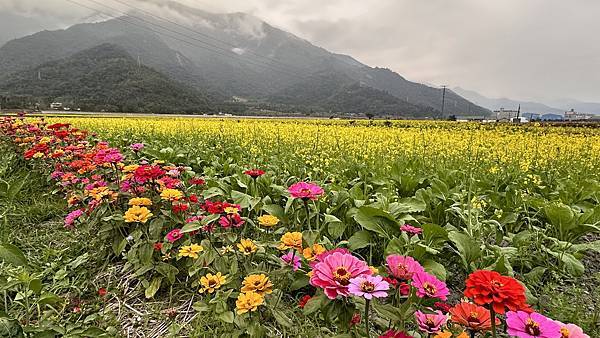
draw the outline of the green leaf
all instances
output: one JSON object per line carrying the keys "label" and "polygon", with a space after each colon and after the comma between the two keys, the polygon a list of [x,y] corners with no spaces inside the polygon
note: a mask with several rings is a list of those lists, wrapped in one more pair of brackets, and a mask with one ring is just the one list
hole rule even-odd
{"label": "green leaf", "polygon": [[11,244],[6,243],[0,245],[0,260],[12,265],[17,266],[26,266],[28,262],[25,256],[21,250],[17,247]]}
{"label": "green leaf", "polygon": [[226,323],[228,323],[232,324],[234,321],[234,313],[231,311],[227,311],[218,315],[218,319]]}
{"label": "green leaf", "polygon": [[158,262],[156,268],[155,266],[156,271],[168,279],[168,280],[172,285],[175,281],[175,277],[179,271],[176,267],[170,264],[162,262]]}
{"label": "green leaf", "polygon": [[122,253],[128,243],[126,239],[119,235],[118,235],[114,237],[113,242],[112,248],[115,255],[118,256]]}
{"label": "green leaf", "polygon": [[159,289],[162,281],[162,277],[154,277],[151,281],[149,285],[145,290],[145,297],[148,299],[153,298],[156,293]]}
{"label": "green leaf", "polygon": [[336,239],[342,236],[347,227],[348,226],[344,223],[340,222],[333,222],[328,224],[328,231],[330,235],[331,235],[333,239]]}
{"label": "green leaf", "polygon": [[196,301],[192,306],[193,309],[200,313],[209,311],[210,309],[210,307],[205,302],[201,301]]}
{"label": "green leaf", "polygon": [[267,205],[264,205],[261,209],[271,215],[275,216],[281,220],[285,219],[285,213],[284,209],[280,206],[276,204],[271,204]]}
{"label": "green leaf", "polygon": [[285,315],[283,311],[278,310],[274,308],[272,308],[271,312],[276,321],[281,325],[281,326],[289,328],[293,326],[293,322]]}
{"label": "green leaf", "polygon": [[397,202],[391,203],[390,206],[390,212],[395,215],[406,213],[412,213],[425,211],[427,206],[425,202],[421,200],[414,197],[405,198],[401,199]]}
{"label": "green leaf", "polygon": [[22,328],[17,320],[13,320],[8,318],[0,318],[0,337],[20,338],[24,337]]}
{"label": "green leaf", "polygon": [[40,294],[43,286],[41,280],[37,278],[36,278],[29,280],[29,289],[35,293],[36,294]]}
{"label": "green leaf", "polygon": [[444,281],[447,277],[447,273],[445,267],[441,264],[431,259],[428,259],[423,262],[423,267],[425,271],[434,275],[439,279]]}
{"label": "green leaf", "polygon": [[44,305],[51,304],[55,304],[59,303],[62,299],[58,296],[54,294],[49,292],[45,292],[40,296],[38,300],[38,304],[42,306]]}
{"label": "green leaf", "polygon": [[472,270],[471,263],[478,261],[481,257],[481,249],[479,245],[473,238],[466,234],[461,232],[455,231],[451,231],[448,235],[449,238],[454,244],[458,250],[462,261],[465,267],[468,271]]}
{"label": "green leaf", "polygon": [[400,232],[398,222],[389,213],[377,208],[366,206],[362,206],[354,216],[355,221],[365,229],[375,232],[383,237],[390,238],[392,234],[399,234]]}
{"label": "green leaf", "polygon": [[305,275],[307,274],[302,273],[300,274],[295,274],[294,279],[294,280],[290,286],[290,291],[294,291],[300,289],[309,285],[309,277]]}
{"label": "green leaf", "polygon": [[561,234],[565,234],[567,230],[571,229],[575,226],[573,210],[568,206],[562,203],[554,202],[555,203],[550,203],[544,206],[544,212],[547,218],[552,225],[558,228]]}
{"label": "green leaf", "polygon": [[303,312],[305,316],[307,316],[314,313],[320,309],[322,305],[326,300],[326,296],[324,295],[320,295],[322,296],[315,296],[310,299],[305,305],[303,309]]}
{"label": "green leaf", "polygon": [[363,248],[371,244],[371,233],[368,231],[364,230],[356,232],[348,241],[349,243],[349,249],[353,251],[359,249]]}

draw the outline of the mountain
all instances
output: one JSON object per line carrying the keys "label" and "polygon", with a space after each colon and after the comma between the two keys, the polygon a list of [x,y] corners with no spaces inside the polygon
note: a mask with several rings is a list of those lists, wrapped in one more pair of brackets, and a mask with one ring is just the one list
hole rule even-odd
{"label": "mountain", "polygon": [[164,75],[146,66],[138,66],[137,60],[119,46],[108,44],[101,44],[63,59],[51,61],[10,74],[0,85],[0,95],[16,97],[23,96],[32,98],[37,102],[48,102],[59,101],[74,108],[79,107],[85,110],[98,111],[103,109],[111,111],[164,113],[165,112],[205,112],[213,109],[206,96],[189,86],[176,82]]}
{"label": "mountain", "polygon": [[566,111],[573,109],[578,112],[587,113],[591,113],[600,115],[600,103],[590,102],[583,102],[578,100],[570,99],[558,99],[549,101],[549,104],[561,108]]}
{"label": "mountain", "polygon": [[[323,95],[330,98],[341,97],[350,84],[354,90],[359,89],[366,100],[360,111],[381,110],[383,100],[383,94],[399,99],[393,105],[403,105],[411,108],[391,110],[399,112],[417,110],[433,117],[441,111],[442,90],[409,81],[389,69],[370,67],[346,55],[332,53],[292,34],[274,27],[251,15],[243,13],[215,14],[170,2],[165,4],[160,16],[170,21],[159,20],[155,15],[144,12],[132,12],[128,15],[103,22],[78,24],[65,30],[45,31],[9,42],[0,48],[0,83],[5,75],[59,59],[104,43],[108,43],[119,46],[143,64],[160,72],[179,82],[185,83],[222,100],[236,96],[269,105],[271,99],[288,95],[293,90],[309,83],[322,74],[331,74],[337,78],[348,79],[331,86],[325,86]],[[489,111],[470,102],[449,90],[446,96],[445,114],[486,115]],[[337,107],[314,98],[311,102],[322,109]],[[297,101],[293,104],[300,110],[306,102]],[[273,105],[287,104],[285,100],[273,102]],[[345,106],[344,111],[355,111],[352,107]],[[371,107],[370,102],[381,102]]]}
{"label": "mountain", "polygon": [[559,114],[561,115],[567,110],[551,107],[541,103],[525,101],[521,101],[504,98],[488,98],[474,91],[467,90],[456,86],[453,91],[473,102],[483,107],[493,110],[498,110],[502,108],[510,110],[517,110],[520,105],[522,113],[544,113]]}

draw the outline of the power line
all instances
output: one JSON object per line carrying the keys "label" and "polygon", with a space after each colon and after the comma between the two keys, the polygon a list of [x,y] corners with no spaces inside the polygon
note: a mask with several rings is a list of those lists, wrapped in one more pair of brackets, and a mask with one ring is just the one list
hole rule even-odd
{"label": "power line", "polygon": [[[303,79],[307,79],[308,77],[303,75],[281,70],[280,69],[272,68],[272,65],[256,63],[251,60],[246,59],[242,59],[236,54],[226,49],[227,54],[222,53],[206,47],[191,42],[187,40],[159,31],[155,29],[126,20],[122,17],[131,17],[147,23],[150,25],[162,28],[164,30],[170,31],[197,41],[209,45],[201,40],[194,38],[173,30],[169,29],[157,24],[123,13],[121,18],[114,15],[83,4],[73,0],[65,0],[77,5],[110,17],[110,18],[124,22],[130,25],[138,27],[155,33],[159,35],[165,36],[190,45],[199,48],[209,51],[217,55],[228,57],[240,62],[244,62],[258,67],[262,67],[268,69],[279,72],[286,75]],[[88,0],[96,3],[100,3],[92,0]],[[110,8],[110,7],[101,4],[102,6]],[[260,75],[260,73],[252,71],[257,74]]]}
{"label": "power line", "polygon": [[[181,24],[175,21],[156,15],[151,12],[129,4],[120,0],[111,0],[113,1],[145,14],[154,18],[174,25],[182,28],[186,30],[202,36],[230,47],[235,48],[239,47],[226,41],[222,40],[210,35]],[[278,60],[274,58],[263,55],[250,50],[246,53],[251,54],[256,56],[281,65],[287,67],[291,68],[295,68],[299,71],[304,71],[304,70],[293,65],[287,64]]]}

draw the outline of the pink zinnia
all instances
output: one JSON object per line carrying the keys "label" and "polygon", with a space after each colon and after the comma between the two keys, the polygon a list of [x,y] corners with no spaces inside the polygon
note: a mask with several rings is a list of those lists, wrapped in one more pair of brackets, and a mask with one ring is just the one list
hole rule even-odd
{"label": "pink zinnia", "polygon": [[422,229],[417,227],[415,227],[409,224],[405,224],[400,227],[400,230],[406,232],[410,234],[420,234],[422,233]]}
{"label": "pink zinnia", "polygon": [[302,182],[298,182],[289,187],[288,191],[293,198],[300,198],[304,200],[314,200],[318,199],[322,194],[323,196],[324,191],[321,187],[315,184],[311,183]]}
{"label": "pink zinnia", "polygon": [[182,238],[183,237],[183,233],[181,233],[181,229],[173,229],[166,235],[166,239],[170,242],[173,243]]}
{"label": "pink zinnia", "polygon": [[561,330],[561,326],[552,320],[538,313],[529,313],[522,311],[508,311],[506,315],[507,331],[511,336],[515,336],[521,338],[562,338]]}
{"label": "pink zinnia", "polygon": [[384,335],[379,336],[379,338],[412,338],[414,337],[407,334],[403,331],[398,331],[391,329],[390,329],[383,334]]}
{"label": "pink zinnia", "polygon": [[445,283],[441,281],[434,276],[424,271],[413,274],[413,280],[412,285],[416,288],[416,292],[417,296],[421,298],[425,297],[434,298],[438,298],[445,301],[449,292],[449,291]]}
{"label": "pink zinnia", "polygon": [[420,272],[424,271],[423,267],[413,258],[409,256],[391,255],[386,258],[388,269],[390,274],[395,277],[402,280],[411,280],[414,274]]}
{"label": "pink zinnia", "polygon": [[426,314],[420,311],[416,311],[415,314],[416,320],[420,330],[424,332],[431,333],[436,333],[440,331],[442,327],[447,323],[448,317],[441,312],[442,311],[437,311],[433,314]]}
{"label": "pink zinnia", "polygon": [[350,283],[350,279],[364,275],[371,275],[372,273],[370,269],[366,263],[350,254],[336,252],[326,257],[314,266],[310,280],[310,284],[323,289],[328,298],[334,299],[339,295],[346,297],[348,294],[348,287]]}
{"label": "pink zinnia", "polygon": [[364,298],[369,300],[373,298],[373,297],[378,298],[387,297],[387,290],[389,290],[389,283],[383,280],[383,277],[379,276],[362,275],[352,279],[350,279],[350,283],[348,287],[348,291],[353,295]]}
{"label": "pink zinnia", "polygon": [[83,215],[83,211],[80,209],[76,209],[78,210],[71,211],[65,218],[64,223],[64,227],[68,229],[73,229],[74,222],[81,216]]}
{"label": "pink zinnia", "polygon": [[590,336],[584,333],[582,329],[578,326],[574,324],[565,324],[561,322],[558,321],[554,321],[561,327],[560,331],[562,336],[560,337],[565,338],[590,338]]}
{"label": "pink zinnia", "polygon": [[297,271],[301,265],[300,261],[300,257],[292,251],[291,251],[286,254],[282,256],[281,257],[282,261],[287,265],[292,266],[293,271]]}
{"label": "pink zinnia", "polygon": [[130,145],[130,149],[136,152],[137,152],[143,149],[144,148],[144,144],[142,143],[134,143]]}

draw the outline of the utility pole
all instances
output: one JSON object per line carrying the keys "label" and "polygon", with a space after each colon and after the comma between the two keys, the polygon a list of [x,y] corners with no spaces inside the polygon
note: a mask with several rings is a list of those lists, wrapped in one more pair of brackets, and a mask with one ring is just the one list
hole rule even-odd
{"label": "utility pole", "polygon": [[447,85],[443,85],[441,86],[443,90],[442,93],[442,107],[441,112],[442,116],[444,115],[445,105],[445,96]]}

